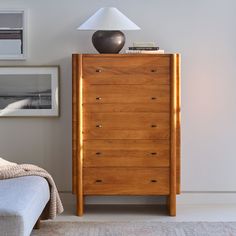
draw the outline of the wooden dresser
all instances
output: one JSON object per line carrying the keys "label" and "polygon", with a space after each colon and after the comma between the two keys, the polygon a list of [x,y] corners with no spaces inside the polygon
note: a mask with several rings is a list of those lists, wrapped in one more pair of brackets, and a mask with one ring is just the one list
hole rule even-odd
{"label": "wooden dresser", "polygon": [[148,54],[73,54],[72,58],[73,64],[73,191],[77,196],[77,215],[83,215],[84,196],[93,195],[163,195],[168,196],[169,215],[176,216],[176,194],[180,193],[180,58],[179,54],[162,54],[156,55]]}

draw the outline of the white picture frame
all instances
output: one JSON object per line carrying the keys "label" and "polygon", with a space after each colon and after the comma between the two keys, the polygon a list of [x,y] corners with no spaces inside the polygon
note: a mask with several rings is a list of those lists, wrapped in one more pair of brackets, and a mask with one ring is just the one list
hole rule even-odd
{"label": "white picture frame", "polygon": [[59,66],[0,66],[0,117],[15,117],[19,116],[24,117],[28,116],[33,117],[55,117],[59,116]]}
{"label": "white picture frame", "polygon": [[[22,41],[21,39],[20,42],[16,42],[20,40],[7,40],[0,41],[0,60],[26,60],[27,58],[27,27],[27,10],[25,9],[0,9],[0,18],[6,16],[7,16],[5,20],[1,20],[0,23],[0,33],[4,31],[14,31],[21,30],[22,32]],[[15,27],[13,23],[7,23],[11,21],[11,17],[10,17],[12,14],[12,18],[17,14],[21,15],[21,17],[22,25],[20,26],[16,25]],[[22,45],[22,47],[21,52],[16,53],[15,50],[19,51],[17,46],[17,43],[23,44]],[[7,51],[2,52],[3,47],[7,49]]]}

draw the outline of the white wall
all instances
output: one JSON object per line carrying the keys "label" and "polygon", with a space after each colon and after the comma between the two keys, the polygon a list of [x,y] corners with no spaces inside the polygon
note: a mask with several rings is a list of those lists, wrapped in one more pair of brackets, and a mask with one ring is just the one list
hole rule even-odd
{"label": "white wall", "polygon": [[116,6],[143,29],[139,32],[127,32],[127,47],[134,41],[156,41],[160,47],[169,52],[178,52],[182,54],[182,191],[236,191],[236,157],[235,153],[236,141],[236,92],[236,65],[236,30],[235,26],[236,18],[236,2],[232,0],[201,0],[197,1],[181,0],[176,1],[166,0],[128,0],[124,1],[118,0],[66,0],[39,0],[0,0],[0,8],[28,8],[28,59],[24,61],[1,61],[0,64],[15,65],[44,65],[59,64],[61,68],[61,118],[0,118],[0,156],[13,161],[34,163],[43,167],[51,172],[61,191],[71,191],[71,54],[75,52],[95,52],[90,41],[92,32],[79,32],[75,29],[101,6]]}

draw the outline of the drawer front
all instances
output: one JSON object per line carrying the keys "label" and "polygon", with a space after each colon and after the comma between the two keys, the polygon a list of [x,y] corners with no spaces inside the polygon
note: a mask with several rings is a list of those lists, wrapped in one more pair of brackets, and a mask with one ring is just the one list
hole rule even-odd
{"label": "drawer front", "polygon": [[170,107],[168,99],[164,99],[160,100],[151,100],[147,102],[149,103],[132,103],[134,104],[126,103],[116,103],[114,107],[114,104],[98,103],[100,102],[94,103],[89,103],[83,104],[83,110],[85,113],[88,112],[102,113],[103,112],[168,112],[170,111]]}
{"label": "drawer front", "polygon": [[165,195],[169,194],[169,168],[84,168],[83,176],[84,180],[83,186],[85,195],[135,195]]}
{"label": "drawer front", "polygon": [[150,140],[155,139],[169,139],[170,135],[170,133],[169,128],[165,128],[159,127],[160,128],[155,128],[152,130],[147,130],[143,129],[137,130],[112,130],[99,128],[93,129],[89,129],[84,131],[84,140],[99,139],[128,139],[126,140],[133,139],[146,139]]}
{"label": "drawer front", "polygon": [[85,167],[135,167],[169,167],[169,159],[170,153],[169,144],[169,140],[88,140],[84,141],[84,145],[83,162]]}
{"label": "drawer front", "polygon": [[170,124],[170,118],[168,113],[84,113],[84,131],[91,130],[101,130],[105,129],[114,130],[140,130],[144,129],[148,131],[155,130],[164,129],[168,129]]}
{"label": "drawer front", "polygon": [[169,84],[170,78],[170,61],[169,57],[146,57],[132,56],[132,58],[128,57],[116,58],[104,57],[95,59],[90,57],[84,57],[83,62],[83,78],[85,83],[92,84],[151,84]]}
{"label": "drawer front", "polygon": [[88,86],[84,86],[83,101],[84,104],[89,103],[95,103],[99,104],[108,103],[126,103],[124,104],[131,103],[144,103],[157,104],[157,102],[162,103],[168,103],[169,105],[170,99],[170,94],[169,96],[170,89],[168,85],[152,86],[143,85],[145,86],[134,85],[130,86],[131,85],[90,85]]}

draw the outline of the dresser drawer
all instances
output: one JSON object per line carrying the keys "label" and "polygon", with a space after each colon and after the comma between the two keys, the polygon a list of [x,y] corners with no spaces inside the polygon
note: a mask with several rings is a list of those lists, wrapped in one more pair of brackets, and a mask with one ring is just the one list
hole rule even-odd
{"label": "dresser drawer", "polygon": [[118,194],[123,195],[165,195],[169,194],[169,168],[84,168],[83,176],[84,178],[83,187],[85,195],[114,195]]}
{"label": "dresser drawer", "polygon": [[94,103],[87,103],[83,104],[83,108],[85,113],[90,112],[100,113],[105,112],[169,112],[170,110],[169,99],[162,99],[158,100],[155,100],[147,101],[147,103],[116,103],[114,107],[114,104],[104,103],[102,101]]}
{"label": "dresser drawer", "polygon": [[170,124],[170,114],[166,113],[126,113],[84,113],[84,130],[98,130],[106,129],[113,130],[140,130],[144,129],[148,131],[151,130],[168,129]]}
{"label": "dresser drawer", "polygon": [[142,86],[136,85],[87,85],[89,86],[84,86],[83,101],[84,104],[89,103],[98,103],[96,104],[107,103],[145,103],[156,104],[157,101],[161,103],[170,103],[170,89],[168,85],[151,86],[147,85]]}
{"label": "dresser drawer", "polygon": [[84,66],[83,74],[83,78],[85,83],[92,84],[170,84],[170,60],[168,56],[157,57],[155,56],[147,58],[147,57],[134,56],[118,57],[117,58],[106,56],[108,57],[97,58],[95,60],[90,57],[85,57],[83,61],[83,68]]}
{"label": "dresser drawer", "polygon": [[126,139],[124,140],[133,139],[146,139],[150,140],[157,139],[169,139],[170,135],[170,131],[169,128],[158,127],[160,128],[155,128],[152,130],[147,130],[143,129],[137,130],[122,130],[102,129],[89,129],[84,131],[84,140],[99,139]]}
{"label": "dresser drawer", "polygon": [[169,140],[88,140],[84,142],[83,162],[85,167],[135,167],[168,167],[169,163],[170,151]]}

